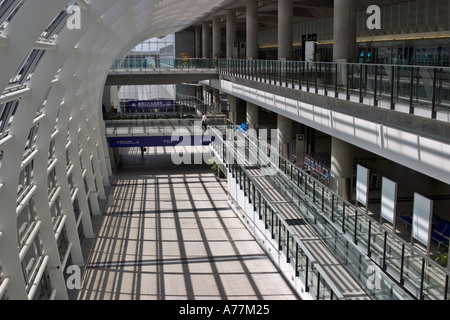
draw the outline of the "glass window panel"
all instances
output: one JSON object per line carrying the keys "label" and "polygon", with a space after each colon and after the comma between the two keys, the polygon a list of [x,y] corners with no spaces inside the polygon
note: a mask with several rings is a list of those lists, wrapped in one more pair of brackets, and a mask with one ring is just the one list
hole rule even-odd
{"label": "glass window panel", "polygon": [[32,127],[30,130],[29,134],[25,147],[24,154],[28,154],[26,153],[30,151],[35,149],[34,148],[37,136],[39,125],[38,123],[37,125]]}
{"label": "glass window panel", "polygon": [[25,1],[17,0],[2,0],[0,4],[0,31],[1,31],[6,28],[9,23],[14,17],[24,2]]}
{"label": "glass window panel", "polygon": [[58,238],[57,240],[57,244],[60,258],[61,262],[63,262],[69,243],[69,242],[67,234],[66,227],[64,226],[61,233]]}
{"label": "glass window panel", "polygon": [[33,184],[33,172],[34,160],[33,160],[21,170],[19,176],[18,188],[17,195],[18,195],[17,202],[18,203],[20,202],[22,198]]}
{"label": "glass window panel", "polygon": [[33,228],[37,220],[35,212],[34,202],[34,198],[33,196],[22,210],[17,217],[17,228],[19,244],[19,248],[23,248],[22,247]]}
{"label": "glass window panel", "polygon": [[51,197],[51,196],[56,189],[57,187],[56,170],[57,169],[53,168],[48,175],[48,189],[49,197]]}
{"label": "glass window panel", "polygon": [[407,247],[405,250],[404,266],[403,273],[403,278],[405,282],[405,285],[412,286],[416,288],[414,289],[420,290],[421,276],[422,264],[423,258],[418,253]]}
{"label": "glass window panel", "polygon": [[61,198],[57,197],[56,201],[50,209],[52,222],[55,230],[58,228],[58,225],[63,213],[62,210],[61,206],[60,199]]}
{"label": "glass window panel", "polygon": [[370,246],[371,254],[372,259],[378,259],[380,262],[383,256],[384,240],[385,233],[378,224],[373,223],[371,226],[370,242]]}
{"label": "glass window panel", "polygon": [[34,295],[33,300],[49,300],[50,297],[53,289],[51,283],[50,279],[47,268],[44,272]]}
{"label": "glass window panel", "polygon": [[19,100],[15,100],[8,102],[1,107],[0,108],[0,137],[4,133],[8,131],[12,122],[19,103]]}
{"label": "glass window panel", "polygon": [[42,246],[40,241],[39,234],[37,234],[22,261],[22,268],[25,279],[25,282],[29,285],[31,284],[39,266],[42,258]]}

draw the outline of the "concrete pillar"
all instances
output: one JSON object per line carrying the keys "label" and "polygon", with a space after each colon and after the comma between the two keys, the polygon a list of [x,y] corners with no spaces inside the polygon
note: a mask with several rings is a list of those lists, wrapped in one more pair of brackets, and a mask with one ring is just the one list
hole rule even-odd
{"label": "concrete pillar", "polygon": [[300,134],[296,134],[296,165],[298,166],[302,166],[304,159],[306,155],[306,139],[305,134],[299,133]]}
{"label": "concrete pillar", "polygon": [[213,107],[213,111],[214,113],[219,114],[221,112],[220,103],[220,91],[216,89],[213,89],[213,99],[212,103]]}
{"label": "concrete pillar", "polygon": [[[333,60],[337,62],[351,62],[355,61],[357,55],[356,36],[356,0],[334,0],[334,7],[333,44]],[[331,189],[346,200],[350,200],[350,196],[351,178],[353,174],[353,146],[346,142],[332,136],[331,155]],[[345,81],[346,75],[341,73],[342,77],[341,81]]]}
{"label": "concrete pillar", "polygon": [[292,140],[292,120],[283,116],[279,114],[277,116],[277,127],[278,137],[279,151],[281,156],[289,160],[289,150],[290,144]]}
{"label": "concrete pillar", "polygon": [[196,25],[195,28],[195,42],[195,58],[202,58],[202,26],[198,25]]}
{"label": "concrete pillar", "polygon": [[[202,87],[203,101],[207,106],[211,106],[212,102],[211,94],[210,93],[210,89],[208,85],[202,84]],[[206,107],[205,113],[206,112],[210,111],[210,108]]]}
{"label": "concrete pillar", "polygon": [[335,0],[334,3],[333,36],[333,60],[336,62],[355,62],[357,57],[356,29],[357,25],[356,16],[356,10],[357,0]]}
{"label": "concrete pillar", "polygon": [[289,60],[292,58],[293,50],[293,0],[278,0],[278,60]]}
{"label": "concrete pillar", "polygon": [[120,103],[118,90],[117,86],[105,86],[104,89],[102,103],[105,107],[105,108],[106,113],[109,113],[111,108],[118,108],[120,107]]}
{"label": "concrete pillar", "polygon": [[258,106],[252,103],[248,102],[247,103],[246,117],[247,129],[257,129],[258,121],[259,121],[258,116],[258,110],[259,110]]}
{"label": "concrete pillar", "polygon": [[229,105],[228,117],[231,122],[236,123],[237,102],[237,98],[236,97],[229,94],[227,96],[228,105]]}
{"label": "concrete pillar", "polygon": [[351,180],[353,173],[353,146],[350,144],[335,137],[332,137],[331,150],[331,189],[346,200],[350,200],[350,192]]}
{"label": "concrete pillar", "polygon": [[202,96],[203,86],[201,85],[197,85],[195,88],[196,94],[196,98],[200,100],[203,100],[203,94]]}
{"label": "concrete pillar", "polygon": [[234,10],[229,10],[227,11],[226,22],[226,42],[227,58],[230,59],[236,59],[237,57],[234,53],[234,46],[236,43],[236,15]]}
{"label": "concrete pillar", "polygon": [[207,22],[203,22],[202,25],[202,58],[209,58],[210,52],[210,42],[211,38],[210,31],[209,23]]}
{"label": "concrete pillar", "polygon": [[258,55],[258,1],[248,0],[246,3],[246,55],[247,59],[257,59]]}
{"label": "concrete pillar", "polygon": [[215,17],[213,20],[212,29],[213,27],[213,34],[212,38],[213,44],[213,49],[212,54],[213,52],[213,57],[211,58],[219,58],[221,53],[221,23],[220,18]]}

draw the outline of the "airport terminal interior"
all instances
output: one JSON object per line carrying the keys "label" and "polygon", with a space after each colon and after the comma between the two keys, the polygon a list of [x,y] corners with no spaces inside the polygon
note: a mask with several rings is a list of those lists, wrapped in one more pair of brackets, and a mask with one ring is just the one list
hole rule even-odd
{"label": "airport terminal interior", "polygon": [[[0,0],[0,300],[435,300],[450,300],[450,265],[448,261],[450,228],[450,4],[448,0],[61,0]],[[261,315],[269,310],[252,307],[244,312]]]}

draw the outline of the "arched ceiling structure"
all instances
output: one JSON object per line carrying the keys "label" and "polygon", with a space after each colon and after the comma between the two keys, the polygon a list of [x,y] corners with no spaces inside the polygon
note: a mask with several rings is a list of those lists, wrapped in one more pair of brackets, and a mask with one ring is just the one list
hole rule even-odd
{"label": "arched ceiling structure", "polygon": [[100,213],[99,200],[104,199],[112,172],[100,108],[105,81],[113,61],[147,38],[162,36],[182,30],[234,1],[227,0],[0,0],[0,269],[0,300],[4,294],[9,299],[41,299],[43,274],[48,274],[53,298],[66,300],[67,292],[61,269],[61,254],[57,240],[63,227],[68,238],[72,264],[83,266],[84,262],[78,234],[79,224],[83,226],[85,236],[93,236],[91,216]]}

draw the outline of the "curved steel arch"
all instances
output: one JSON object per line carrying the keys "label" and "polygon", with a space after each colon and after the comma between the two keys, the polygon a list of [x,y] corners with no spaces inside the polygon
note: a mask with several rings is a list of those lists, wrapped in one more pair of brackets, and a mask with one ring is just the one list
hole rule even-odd
{"label": "curved steel arch", "polygon": [[[51,201],[53,196],[46,187],[50,171],[54,168],[57,184],[57,198],[60,205],[73,263],[84,265],[77,225],[82,223],[86,236],[93,236],[91,214],[100,214],[99,199],[105,199],[111,169],[101,113],[101,103],[103,90],[110,67],[117,57],[147,38],[169,34],[183,29],[230,0],[205,1],[201,0],[113,0],[91,1],[79,0],[81,16],[80,29],[69,29],[63,26],[50,42],[36,44],[46,29],[69,4],[68,0],[41,0],[37,1],[25,1],[16,14],[1,33],[0,62],[2,69],[0,76],[0,89],[8,88],[12,76],[34,48],[45,50],[29,80],[25,84],[27,92],[19,95],[20,99],[9,129],[7,145],[0,143],[3,153],[0,164],[0,232],[0,264],[1,268],[0,295],[6,292],[8,299],[34,299],[43,274],[49,275],[52,298],[67,299],[66,283],[61,265],[65,258],[60,256],[52,213],[55,209]],[[40,242],[43,250],[34,257],[42,262],[35,266],[38,276],[29,281],[24,278],[24,258],[20,255],[17,215],[19,209],[17,195],[19,176],[24,158],[24,147],[27,142],[33,143],[34,153],[31,181],[35,187],[33,192],[36,233],[29,234],[26,239]],[[77,222],[73,205],[73,192],[82,214]],[[36,127],[37,134],[29,139],[31,127]],[[73,184],[69,185],[67,170],[69,165]],[[22,201],[29,201],[27,194]],[[38,118],[37,111],[43,112]],[[65,162],[68,155],[70,163]]]}

